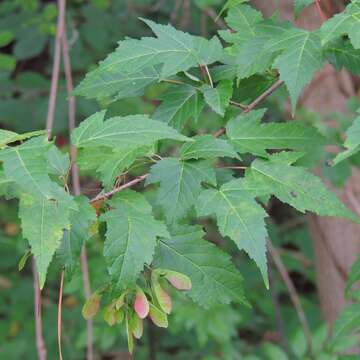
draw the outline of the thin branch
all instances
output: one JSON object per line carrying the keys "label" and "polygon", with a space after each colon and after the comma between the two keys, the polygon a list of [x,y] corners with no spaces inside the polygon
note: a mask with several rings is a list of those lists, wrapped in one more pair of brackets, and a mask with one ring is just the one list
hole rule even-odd
{"label": "thin branch", "polygon": [[281,336],[281,341],[283,348],[287,353],[289,352],[288,339],[287,340],[285,329],[283,317],[281,311],[281,307],[279,301],[279,295],[274,282],[273,270],[271,266],[268,267],[269,277],[270,291],[273,305],[275,312],[275,317],[276,323],[279,333]]}
{"label": "thin branch", "polygon": [[[87,299],[89,299],[91,295],[91,291],[89,271],[87,255],[86,247],[84,245],[81,250],[80,260],[83,282],[83,286],[86,300]],[[90,319],[86,321],[87,327],[87,355],[86,359],[89,360],[93,360],[94,358],[93,341],[93,323],[92,319]]]}
{"label": "thin branch", "polygon": [[[90,203],[95,203],[95,202],[104,200],[110,197],[116,193],[122,190],[132,186],[144,180],[149,174],[145,174],[136,178],[129,182],[121,186],[114,189],[107,193],[100,193],[94,198],[90,200]],[[279,80],[275,83],[268,89],[263,93],[249,105],[246,108],[242,113],[247,113],[253,109],[262,101],[271,94],[284,83],[282,80]],[[218,137],[225,133],[225,129],[221,129],[213,136]],[[230,167],[232,168],[243,169],[247,169],[244,167]]]}
{"label": "thin branch", "polygon": [[203,9],[204,13],[216,23],[219,27],[223,29],[227,29],[227,27],[224,21],[219,17],[218,16],[214,10],[210,7],[206,7],[204,8]]}
{"label": "thin branch", "polygon": [[[258,105],[273,93],[281,86],[284,84],[284,81],[279,79],[269,88],[265,91],[257,98],[250,104],[249,104],[243,112],[243,114],[247,113],[253,110]],[[215,137],[219,137],[225,133],[225,128],[223,128],[214,134]]]}
{"label": "thin branch", "polygon": [[55,42],[54,60],[53,64],[52,73],[51,86],[49,100],[47,117],[46,124],[46,128],[48,132],[48,138],[50,139],[52,135],[52,131],[54,122],[54,117],[56,101],[58,84],[60,68],[61,52],[61,40],[63,36],[64,31],[64,27],[65,9],[66,0],[58,0],[58,9],[59,13],[57,22],[57,26]]}
{"label": "thin branch", "polygon": [[238,107],[244,110],[248,109],[247,108],[247,105],[242,104],[234,101],[233,100],[229,100],[231,101],[229,102],[231,106],[232,105]]}
{"label": "thin branch", "polygon": [[33,276],[34,298],[34,314],[35,320],[36,342],[36,347],[38,355],[39,360],[46,360],[46,354],[47,352],[42,333],[42,324],[41,301],[41,294],[39,286],[39,280],[36,265],[35,259],[33,259],[32,269],[33,271]]}
{"label": "thin branch", "polygon": [[281,257],[276,249],[273,245],[270,239],[268,239],[268,248],[273,260],[276,267],[289,292],[290,297],[293,304],[295,308],[300,323],[303,329],[305,337],[307,342],[308,348],[311,352],[312,346],[312,338],[310,328],[303,309],[301,304],[299,296],[295,287],[285,266],[282,261]]}
{"label": "thin branch", "polygon": [[[73,131],[76,125],[76,107],[75,98],[72,94],[73,90],[73,84],[71,64],[70,60],[68,43],[66,33],[66,29],[62,41],[63,58],[68,98],[68,106],[69,128],[70,133]],[[76,163],[77,150],[75,146],[71,144],[70,154],[72,167],[71,168],[73,191],[75,195],[81,195],[81,187],[78,167]],[[85,297],[87,300],[91,295],[91,290],[87,256],[86,249],[84,246],[81,251],[80,259]],[[93,341],[93,323],[92,319],[87,319],[87,360],[94,360]]]}
{"label": "thin branch", "polygon": [[241,170],[245,170],[249,167],[243,166],[226,166],[218,165],[220,166],[216,166],[217,168],[222,169],[228,169]]}
{"label": "thin branch", "polygon": [[170,79],[163,79],[165,80],[161,80],[164,82],[174,84],[181,85],[185,85],[186,83],[181,81]]}
{"label": "thin branch", "polygon": [[93,203],[107,199],[111,197],[115,194],[123,190],[133,186],[145,180],[148,175],[149,174],[145,174],[143,175],[138,177],[119,187],[115,188],[112,190],[106,193],[101,193],[97,195],[97,196],[90,200],[90,203]]}
{"label": "thin branch", "polygon": [[[51,84],[48,107],[48,110],[46,122],[46,128],[48,135],[49,140],[52,135],[55,108],[60,68],[61,46],[61,39],[63,35],[64,28],[65,6],[65,0],[58,0],[58,9],[59,13],[57,21],[57,25],[55,43],[54,61],[53,63]],[[34,259],[33,266],[34,301],[36,344],[39,360],[46,360],[46,349],[43,337],[42,330],[41,301],[41,292],[39,286],[38,275]]]}
{"label": "thin branch", "polygon": [[63,360],[62,353],[61,341],[62,327],[62,301],[63,293],[64,273],[64,269],[61,273],[60,286],[59,293],[58,308],[57,323],[58,341],[59,359],[62,360]]}
{"label": "thin branch", "polygon": [[248,108],[243,112],[247,113],[251,111],[264,100],[272,94],[280,87],[284,84],[284,81],[279,79],[268,89],[265,91],[257,98],[250,104],[246,107]]}

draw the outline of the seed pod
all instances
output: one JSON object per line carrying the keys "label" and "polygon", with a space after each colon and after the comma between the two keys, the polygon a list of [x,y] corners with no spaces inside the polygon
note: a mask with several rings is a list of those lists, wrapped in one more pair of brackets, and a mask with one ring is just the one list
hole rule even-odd
{"label": "seed pod", "polygon": [[133,313],[130,321],[130,325],[133,336],[137,339],[139,339],[142,337],[143,331],[143,320],[135,313]]}
{"label": "seed pod", "polygon": [[125,297],[128,293],[128,290],[127,290],[119,296],[115,303],[115,308],[118,310],[124,305],[125,301]]}
{"label": "seed pod", "polygon": [[105,308],[103,317],[106,322],[107,322],[109,326],[111,326],[115,325],[116,321],[116,310],[114,306],[114,303],[111,303]]}
{"label": "seed pod", "polygon": [[115,315],[116,320],[117,324],[123,323],[122,322],[124,318],[124,314],[125,316],[123,309],[118,309],[120,310],[116,310]]}
{"label": "seed pod", "polygon": [[168,327],[168,324],[167,315],[162,311],[152,304],[150,302],[150,306],[149,315],[152,321],[155,325],[159,327],[166,328]]}
{"label": "seed pod", "polygon": [[138,316],[142,319],[146,318],[149,312],[149,304],[145,294],[142,289],[138,286],[136,288],[136,294],[134,304],[134,309]]}
{"label": "seed pod", "polygon": [[101,299],[101,295],[95,291],[85,303],[82,309],[82,313],[83,317],[87,320],[90,319],[96,315],[99,310]]}
{"label": "seed pod", "polygon": [[169,282],[172,286],[179,290],[191,290],[192,286],[192,284],[190,278],[186,275],[185,274],[169,270],[164,270],[164,276]]}
{"label": "seed pod", "polygon": [[170,314],[172,307],[172,303],[171,299],[169,295],[161,286],[159,282],[159,275],[158,273],[154,271],[151,276],[152,288],[155,295],[157,301],[160,307],[166,314]]}

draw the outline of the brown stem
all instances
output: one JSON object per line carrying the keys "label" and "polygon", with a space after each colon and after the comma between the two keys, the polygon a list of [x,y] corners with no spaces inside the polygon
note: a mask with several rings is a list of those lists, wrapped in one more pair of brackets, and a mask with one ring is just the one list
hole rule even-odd
{"label": "brown stem", "polygon": [[288,341],[286,335],[283,317],[281,311],[281,307],[279,301],[279,295],[275,285],[273,274],[273,270],[271,266],[268,267],[269,277],[270,290],[272,301],[275,313],[275,318],[278,331],[281,336],[281,341],[283,348],[287,353],[289,352]]}
{"label": "brown stem", "polygon": [[[62,44],[64,68],[68,95],[68,107],[69,127],[70,135],[76,126],[76,107],[75,98],[72,94],[73,90],[73,82],[71,64],[70,60],[68,43],[66,33],[66,29],[62,38]],[[81,194],[81,187],[78,167],[76,163],[77,151],[76,147],[71,144],[70,156],[71,158],[71,170],[73,189],[74,194],[77,196]],[[86,249],[87,248],[83,247],[81,253],[80,259],[85,297],[87,300],[91,295],[91,290]],[[94,356],[93,347],[93,323],[92,319],[87,319],[87,360],[93,360]]]}
{"label": "brown stem", "polygon": [[295,287],[285,266],[282,261],[281,257],[276,249],[273,245],[270,239],[268,239],[268,248],[271,255],[274,263],[277,269],[289,292],[290,298],[293,304],[295,309],[298,316],[299,321],[303,329],[305,337],[307,342],[308,348],[311,352],[312,346],[312,338],[310,328],[303,309],[300,300],[299,296]]}
{"label": "brown stem", "polygon": [[64,273],[64,269],[61,273],[60,286],[59,292],[58,309],[57,323],[58,341],[59,359],[62,360],[63,360],[62,353],[61,341],[62,327],[62,301],[63,293]]}
{"label": "brown stem", "polygon": [[63,36],[64,31],[64,27],[65,9],[66,0],[58,0],[58,14],[55,44],[54,59],[52,71],[51,87],[50,92],[46,124],[46,128],[48,132],[48,138],[50,139],[52,135],[52,131],[54,122],[54,117],[56,101],[58,84],[60,68],[61,52],[61,40]]}
{"label": "brown stem", "polygon": [[230,102],[230,106],[231,105],[238,107],[244,110],[248,109],[247,108],[247,105],[244,105],[240,103],[236,102],[232,100],[230,100],[229,104]]}
{"label": "brown stem", "polygon": [[181,81],[170,79],[165,79],[161,81],[165,82],[179,85],[182,85],[187,84]]}
{"label": "brown stem", "polygon": [[[61,39],[63,35],[64,27],[65,8],[66,0],[58,0],[58,9],[59,13],[57,21],[57,25],[55,43],[54,61],[53,63],[51,85],[50,91],[46,124],[46,128],[48,135],[49,140],[52,135],[55,108],[60,68],[61,46]],[[35,319],[36,341],[36,346],[39,360],[46,360],[46,349],[43,337],[42,330],[41,301],[41,292],[40,292],[38,275],[34,259],[33,266],[34,299],[35,301]]]}
{"label": "brown stem", "polygon": [[[284,84],[284,81],[279,79],[269,88],[265,91],[250,104],[249,104],[243,112],[243,114],[247,113],[251,111],[264,100],[274,92],[282,85]],[[226,130],[225,129],[224,127],[217,132],[213,136],[218,137],[224,134]]]}
{"label": "brown stem", "polygon": [[39,360],[46,360],[46,356],[47,352],[43,337],[42,330],[42,324],[41,301],[41,294],[39,286],[39,280],[36,265],[35,258],[32,265],[33,275],[34,299],[34,313],[35,321],[36,343],[36,347],[38,355]]}
{"label": "brown stem", "polygon": [[145,180],[148,175],[149,174],[145,174],[143,175],[138,177],[119,187],[115,188],[112,190],[106,193],[101,193],[97,195],[97,196],[90,200],[90,203],[93,203],[104,200],[109,198],[115,194],[121,191]]}
{"label": "brown stem", "polygon": [[203,9],[204,13],[216,23],[219,27],[223,29],[227,29],[227,25],[225,23],[221,18],[217,16],[216,12],[210,7],[206,7],[204,8]]}

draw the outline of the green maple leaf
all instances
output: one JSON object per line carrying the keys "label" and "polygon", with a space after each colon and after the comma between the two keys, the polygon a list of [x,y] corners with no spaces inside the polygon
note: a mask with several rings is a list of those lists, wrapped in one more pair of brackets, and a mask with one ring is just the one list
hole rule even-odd
{"label": "green maple leaf", "polygon": [[266,110],[255,110],[243,115],[241,115],[229,121],[226,127],[226,133],[233,145],[239,153],[250,153],[261,156],[267,156],[266,150],[271,149],[295,149],[302,150],[312,148],[324,144],[324,139],[315,128],[304,125],[302,122],[294,121],[283,123],[267,123],[261,124],[261,120]]}
{"label": "green maple leaf", "polygon": [[204,106],[204,102],[196,88],[188,85],[176,85],[178,86],[171,87],[162,94],[160,98],[162,102],[153,115],[152,118],[168,124],[176,129],[181,130],[189,119],[193,118],[196,122]]}
{"label": "green maple leaf", "polygon": [[350,305],[343,309],[334,323],[332,338],[338,343],[339,339],[343,339],[350,336],[350,334],[354,333],[356,337],[356,333],[359,331],[360,324],[360,303],[356,303]]}
{"label": "green maple leaf", "polygon": [[282,23],[274,18],[270,18],[256,24],[254,29],[255,35],[246,41],[236,42],[235,45],[236,50],[234,54],[235,58],[235,62],[237,65],[237,75],[239,79],[247,78],[257,73],[264,73],[272,64],[279,51],[276,50],[269,46],[276,39],[282,38],[287,31],[292,27],[287,23]]}
{"label": "green maple leaf", "polygon": [[47,270],[53,256],[60,244],[65,229],[70,230],[70,212],[79,210],[71,196],[66,193],[63,189],[54,183],[51,188],[51,198],[23,193],[20,196],[19,216],[21,220],[21,225],[23,236],[28,240],[31,247],[31,251],[36,259],[36,264],[39,275],[40,288],[43,288],[45,282]]}
{"label": "green maple leaf", "polygon": [[261,272],[266,286],[268,287],[268,281],[266,251],[266,240],[267,234],[264,219],[267,215],[261,206],[256,202],[252,196],[245,191],[242,187],[238,186],[238,182],[236,180],[225,184],[218,190],[211,189],[202,191],[196,205],[197,212],[199,216],[207,216],[215,214],[220,232],[223,236],[228,236],[235,242],[239,249],[245,250],[251,258],[255,261]]}
{"label": "green maple leaf", "polygon": [[49,150],[47,154],[47,159],[48,165],[47,167],[48,173],[61,177],[65,178],[70,168],[70,163],[69,154],[65,153],[62,153],[54,144]]}
{"label": "green maple leaf", "polygon": [[203,85],[200,90],[203,92],[204,98],[206,102],[211,108],[215,112],[222,116],[224,116],[226,109],[228,106],[231,99],[232,94],[233,90],[232,85],[232,81],[228,80],[221,80],[215,88],[208,85]]}
{"label": "green maple leaf", "polygon": [[323,23],[321,28],[322,44],[325,45],[332,40],[336,39],[344,35],[348,35],[352,44],[355,49],[360,49],[360,42],[358,34],[360,27],[360,1],[356,0],[349,4],[346,8],[344,12],[337,14],[327,21]]}
{"label": "green maple leaf", "polygon": [[150,85],[159,81],[161,76],[155,67],[148,67],[137,72],[127,73],[123,71],[109,72],[111,71],[103,71],[101,67],[87,74],[83,81],[77,86],[74,92],[75,95],[79,95],[91,99],[96,99],[100,100],[112,97],[112,100],[117,100],[125,98],[134,97],[143,95],[146,88]]}
{"label": "green maple leaf", "polygon": [[78,149],[77,155],[76,162],[81,169],[87,171],[92,170],[96,170],[106,161],[113,156],[115,150],[109,147],[101,146],[91,146],[87,147]]}
{"label": "green maple leaf", "polygon": [[251,168],[247,175],[251,177],[252,185],[257,191],[258,196],[270,194],[274,195],[282,201],[287,203],[301,212],[310,211],[322,216],[336,216],[348,218],[355,221],[359,221],[357,217],[340,201],[334,193],[327,189],[320,179],[307,171],[303,168],[296,166],[291,166],[280,161],[266,161],[257,159],[252,163]]}
{"label": "green maple leaf", "polygon": [[3,162],[4,171],[7,179],[12,181],[26,193],[31,193],[37,196],[49,197],[52,191],[52,183],[48,175],[48,172],[46,156],[50,143],[43,137],[36,137],[18,146],[5,149],[0,153],[0,158]]}
{"label": "green maple leaf", "polygon": [[14,183],[6,177],[4,172],[1,168],[0,170],[0,196],[4,196],[6,197],[10,195],[9,193],[11,185]]}
{"label": "green maple leaf", "polygon": [[197,161],[180,161],[175,158],[167,158],[160,161],[153,166],[147,179],[145,184],[150,184],[160,182],[160,186],[157,192],[157,202],[163,209],[168,222],[172,222],[185,216],[186,214],[196,202],[201,190],[201,183],[204,182],[215,185],[216,181],[214,170],[209,165],[206,161],[201,160]]}
{"label": "green maple leaf", "polygon": [[[354,121],[353,123],[346,132],[346,139],[344,143],[344,145],[347,149],[347,150],[337,155],[333,161],[335,165],[351,156],[360,151],[360,114]],[[357,111],[360,113],[360,110]]]}
{"label": "green maple leaf", "polygon": [[158,140],[165,139],[170,139],[182,141],[190,141],[190,139],[180,134],[172,128],[161,122],[149,119],[146,115],[131,115],[123,117],[114,117],[104,122],[105,111],[101,111],[94,114],[80,124],[78,128],[73,131],[72,136],[72,142],[75,146],[80,147],[98,146],[115,147],[119,146],[123,147],[127,146],[131,147],[138,146],[150,145]]}
{"label": "green maple leaf", "polygon": [[[157,24],[150,20],[143,20],[155,34],[157,38],[145,37],[139,40],[127,39],[119,43],[119,47],[102,62],[97,69],[87,75],[84,81],[76,88],[75,93],[89,97],[100,98],[117,94],[117,98],[138,95],[143,92],[144,88],[154,82],[187,70],[192,67],[209,64],[221,60],[223,53],[221,44],[216,36],[209,40],[188,34],[178,30],[169,25],[163,25]],[[161,65],[160,74],[156,71]]]}
{"label": "green maple leaf", "polygon": [[80,256],[82,247],[86,241],[90,238],[90,226],[96,219],[96,214],[94,208],[89,203],[88,199],[84,196],[74,197],[74,199],[78,207],[78,211],[70,210],[70,215],[69,219],[70,223],[70,229],[65,230],[63,236],[61,244],[57,251],[56,256],[57,258],[65,269],[69,279],[72,277],[79,266]]}
{"label": "green maple leaf", "polygon": [[325,47],[324,52],[325,57],[334,65],[337,70],[340,70],[344,67],[353,74],[360,75],[360,49],[354,49],[349,41],[344,41],[341,39],[330,43]]}
{"label": "green maple leaf", "polygon": [[323,61],[321,43],[320,38],[317,33],[294,28],[293,30],[285,32],[283,36],[269,44],[269,48],[273,51],[281,50],[282,52],[275,60],[273,66],[280,71],[280,77],[285,83],[289,91],[292,103],[293,112],[295,110],[298,98],[304,86],[310,82],[315,72],[321,68]]}
{"label": "green maple leaf", "polygon": [[108,264],[108,271],[114,283],[116,291],[120,291],[135,284],[137,278],[145,263],[150,264],[152,260],[157,237],[168,237],[169,235],[165,225],[162,222],[155,220],[152,214],[152,209],[143,196],[135,191],[127,190],[116,195],[110,202],[112,209],[100,217],[107,223],[106,239],[104,245],[104,256]]}
{"label": "green maple leaf", "polygon": [[210,307],[221,302],[227,304],[233,301],[242,303],[246,303],[243,290],[243,281],[241,275],[231,261],[230,256],[212,244],[202,239],[204,234],[200,226],[192,226],[184,225],[173,228],[170,237],[160,239],[158,245],[154,258],[154,266],[169,269],[183,273],[190,277],[192,284],[192,288],[188,295],[196,302],[205,307]]}
{"label": "green maple leaf", "polygon": [[232,30],[236,31],[236,33],[231,33],[228,31],[219,31],[224,40],[232,42],[234,40],[241,42],[242,41],[246,41],[250,38],[256,35],[255,30],[256,24],[260,22],[263,18],[261,13],[248,5],[240,4],[237,6],[235,6],[229,9],[227,16],[225,17],[225,21]]}
{"label": "green maple leaf", "polygon": [[198,159],[202,158],[205,159],[209,158],[226,157],[235,158],[240,159],[233,147],[227,141],[222,139],[218,139],[211,135],[200,135],[193,137],[194,142],[188,143],[183,144],[179,151],[180,156],[182,160]]}
{"label": "green maple leaf", "polygon": [[24,133],[22,134],[18,134],[14,132],[2,129],[0,129],[0,149],[4,148],[6,145],[17,141],[21,141],[29,138],[45,134],[47,132],[43,130]]}

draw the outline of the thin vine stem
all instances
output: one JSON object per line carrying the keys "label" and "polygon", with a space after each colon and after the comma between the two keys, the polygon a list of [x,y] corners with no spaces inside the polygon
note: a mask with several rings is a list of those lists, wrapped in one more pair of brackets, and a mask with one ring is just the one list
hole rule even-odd
{"label": "thin vine stem", "polygon": [[270,239],[268,239],[268,248],[274,263],[281,277],[289,292],[290,298],[293,304],[295,309],[298,316],[299,321],[303,329],[308,348],[311,353],[312,348],[312,337],[309,325],[304,311],[302,307],[298,293],[284,264],[279,253],[272,243]]}
{"label": "thin vine stem", "polygon": [[[54,121],[54,117],[56,101],[60,68],[61,54],[61,40],[63,36],[66,0],[58,0],[58,13],[55,43],[54,60],[52,70],[52,75],[46,123],[46,127],[48,139],[51,139],[52,135]],[[33,262],[33,274],[34,296],[34,306],[35,326],[36,346],[39,360],[46,360],[47,353],[42,331],[41,292],[39,286],[39,282],[35,259]]]}
{"label": "thin vine stem", "polygon": [[61,339],[62,331],[62,305],[63,291],[64,275],[64,271],[63,269],[61,273],[60,284],[59,294],[58,305],[57,326],[58,338],[58,343],[59,359],[62,360],[63,360],[62,353]]}
{"label": "thin vine stem", "polygon": [[[119,187],[116,187],[112,190],[106,193],[100,193],[96,196],[90,200],[89,199],[90,203],[94,203],[100,201],[105,200],[109,198],[118,192],[137,184],[141,182],[146,179],[149,174],[145,174],[138,177]],[[265,91],[249,105],[247,107],[242,113],[246,113],[252,110],[260,103],[269,96],[275,91],[284,83],[282,80],[277,80],[271,87]],[[225,133],[225,129],[223,128],[214,134],[214,137],[218,137]],[[241,167],[232,167],[230,168],[242,169],[246,169],[246,167],[239,166]]]}
{"label": "thin vine stem", "polygon": [[35,321],[36,343],[36,347],[39,360],[46,360],[47,352],[42,332],[42,322],[41,299],[41,293],[39,285],[39,279],[35,259],[33,259],[32,266],[33,276],[34,298],[34,313]]}
{"label": "thin vine stem", "polygon": [[92,199],[91,198],[90,203],[95,203],[99,201],[105,200],[111,197],[115,194],[123,190],[133,186],[141,182],[146,179],[146,177],[150,174],[145,174],[143,175],[138,177],[118,187],[117,187],[110,191],[106,193],[101,193],[96,196]]}
{"label": "thin vine stem", "polygon": [[[279,79],[269,88],[265,91],[259,96],[250,104],[249,104],[243,112],[243,114],[247,113],[251,111],[256,107],[263,101],[272,94],[280,87],[284,84],[284,80]],[[219,137],[225,133],[226,132],[225,128],[221,128],[219,131],[214,134],[215,137]]]}
{"label": "thin vine stem", "polygon": [[[68,97],[69,132],[72,133],[76,125],[76,106],[75,97],[72,95],[73,91],[73,82],[71,64],[69,53],[69,48],[66,33],[66,29],[62,38],[62,47],[63,59],[66,82]],[[91,289],[87,254],[85,246],[83,246],[81,251],[80,260],[83,282],[83,286],[86,300],[91,297]],[[75,196],[81,195],[81,186],[78,166],[76,165],[77,150],[75,146],[71,144],[70,152],[71,164],[71,171],[73,190]],[[87,360],[94,360],[93,339],[93,320],[88,318],[87,323]]]}
{"label": "thin vine stem", "polygon": [[46,123],[46,129],[48,133],[48,138],[51,139],[54,122],[54,117],[56,101],[58,85],[60,68],[61,54],[61,40],[63,36],[64,32],[65,14],[66,0],[58,0],[58,15],[55,42],[54,58],[52,70],[51,86],[49,99],[47,116]]}

